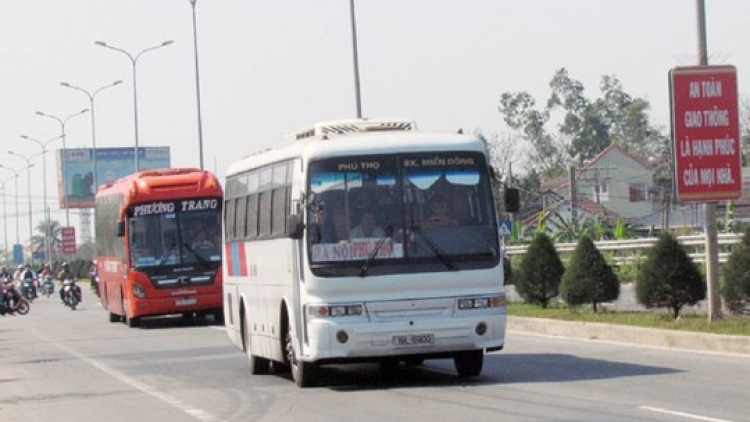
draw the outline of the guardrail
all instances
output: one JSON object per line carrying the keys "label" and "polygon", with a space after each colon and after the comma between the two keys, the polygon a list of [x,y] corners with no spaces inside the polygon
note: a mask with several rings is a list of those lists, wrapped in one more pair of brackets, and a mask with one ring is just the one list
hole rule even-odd
{"label": "guardrail", "polygon": [[[640,238],[638,239],[594,241],[595,245],[600,252],[614,252],[613,259],[615,263],[622,263],[631,262],[637,259],[645,257],[645,252],[656,244],[658,238]],[[705,263],[705,236],[701,235],[677,236],[677,241],[688,249],[688,255],[697,263]],[[741,242],[743,234],[729,233],[718,235],[719,253],[719,262],[725,262],[731,253],[733,246]],[[505,250],[507,255],[512,256],[525,254],[529,245],[506,246]],[[575,249],[578,243],[556,243],[555,247],[559,254],[572,253]]]}

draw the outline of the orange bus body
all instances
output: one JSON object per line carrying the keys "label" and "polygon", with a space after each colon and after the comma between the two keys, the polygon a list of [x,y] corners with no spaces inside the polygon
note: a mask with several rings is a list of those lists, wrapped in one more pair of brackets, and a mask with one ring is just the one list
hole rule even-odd
{"label": "orange bus body", "polygon": [[100,283],[100,298],[103,308],[108,311],[110,323],[124,320],[130,327],[139,325],[142,317],[178,314],[188,317],[212,314],[217,323],[223,322],[221,254],[221,212],[223,193],[219,180],[210,172],[194,168],[167,168],[142,171],[101,186],[96,196],[96,262]]}

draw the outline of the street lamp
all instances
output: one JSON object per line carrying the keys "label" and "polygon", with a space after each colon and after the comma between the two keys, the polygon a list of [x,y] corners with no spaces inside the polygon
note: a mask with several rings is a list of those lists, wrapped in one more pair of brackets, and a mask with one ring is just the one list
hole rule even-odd
{"label": "street lamp", "polygon": [[61,163],[62,171],[63,193],[63,203],[65,208],[66,218],[66,226],[70,228],[70,223],[68,201],[68,194],[66,174],[66,137],[65,126],[70,119],[76,116],[81,115],[89,111],[89,109],[84,109],[76,113],[70,115],[63,119],[40,111],[36,111],[36,114],[44,117],[50,118],[58,122],[61,128],[61,135],[63,146]]}
{"label": "street lamp", "polygon": [[17,171],[13,169],[2,164],[0,164],[0,168],[11,172],[14,174],[15,182],[15,200],[16,208],[15,212],[16,216],[16,240],[15,245],[20,243],[19,235],[20,231],[19,220],[20,215],[19,208],[19,201],[18,182],[19,176]]}
{"label": "street lamp", "polygon": [[357,118],[362,118],[362,113],[360,87],[359,67],[358,60],[358,48],[354,1],[355,0],[350,0],[350,15],[353,49],[353,59],[354,75],[355,85],[356,107]]}
{"label": "street lamp", "polygon": [[61,138],[60,136],[44,141],[39,140],[25,135],[21,135],[21,138],[34,142],[40,146],[43,164],[42,170],[43,174],[43,203],[44,211],[45,259],[49,261],[51,257],[50,250],[50,239],[51,235],[50,230],[50,222],[47,203],[47,183],[46,160],[47,146],[48,144]]}
{"label": "street lamp", "polygon": [[203,146],[202,120],[201,115],[201,102],[200,91],[199,68],[197,36],[196,11],[196,6],[197,0],[189,0],[191,4],[192,8],[193,35],[194,49],[195,73],[197,108],[198,133],[199,143],[199,161],[201,171],[204,167]]}
{"label": "street lamp", "polygon": [[26,162],[27,177],[28,201],[28,208],[29,216],[28,220],[29,228],[29,248],[30,254],[32,249],[31,246],[31,239],[33,235],[32,207],[31,198],[31,173],[30,169],[34,166],[31,162],[32,157],[28,157],[12,151],[8,151],[8,154],[16,156],[22,159]]}
{"label": "street lamp", "polygon": [[88,97],[90,102],[91,118],[92,147],[93,179],[93,184],[95,190],[98,186],[98,177],[96,151],[96,142],[95,119],[95,112],[94,99],[99,92],[105,89],[113,87],[122,83],[122,80],[117,80],[109,84],[102,86],[91,92],[83,88],[62,81],[59,85],[83,92]]}
{"label": "street lamp", "polygon": [[139,143],[138,120],[137,95],[137,79],[136,64],[138,59],[147,52],[155,50],[164,47],[173,43],[173,40],[167,40],[158,45],[144,49],[134,56],[126,50],[117,47],[111,46],[102,41],[95,41],[95,44],[121,53],[128,57],[131,62],[132,66],[133,94],[134,114],[134,129],[135,139],[134,162],[136,172],[140,171],[139,164]]}
{"label": "street lamp", "polygon": [[4,238],[4,260],[7,259],[8,245],[7,215],[6,206],[6,187],[5,183],[7,180],[0,182],[0,187],[2,188],[3,198],[3,216]]}

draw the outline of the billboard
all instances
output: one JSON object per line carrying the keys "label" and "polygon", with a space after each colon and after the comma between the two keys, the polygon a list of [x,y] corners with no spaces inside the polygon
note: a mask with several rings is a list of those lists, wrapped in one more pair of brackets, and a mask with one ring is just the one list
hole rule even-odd
{"label": "billboard", "polygon": [[674,176],[677,199],[681,201],[707,202],[712,201],[738,199],[742,193],[741,159],[742,149],[739,128],[737,85],[736,69],[732,65],[710,66],[679,67],[670,70],[670,85],[672,112],[672,147],[674,159]]}
{"label": "billboard", "polygon": [[[95,150],[90,148],[60,149],[56,151],[58,183],[59,208],[93,208],[95,195],[97,187],[135,172],[134,147],[119,147],[117,148],[99,148]],[[170,152],[169,147],[139,147],[139,167],[141,171],[150,169],[171,167]],[[94,153],[96,153],[96,180],[94,180]]]}

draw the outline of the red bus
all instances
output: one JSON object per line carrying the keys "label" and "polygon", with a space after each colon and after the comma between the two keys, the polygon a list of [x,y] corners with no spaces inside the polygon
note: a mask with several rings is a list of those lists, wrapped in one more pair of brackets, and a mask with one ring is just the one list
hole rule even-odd
{"label": "red bus", "polygon": [[96,196],[95,214],[96,228],[96,263],[100,281],[100,298],[103,308],[108,311],[110,322],[124,321],[130,327],[139,326],[142,317],[179,314],[185,317],[212,315],[217,323],[223,323],[221,234],[222,190],[219,180],[210,172],[192,168],[166,168],[142,171],[101,186]]}

